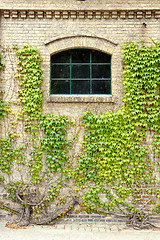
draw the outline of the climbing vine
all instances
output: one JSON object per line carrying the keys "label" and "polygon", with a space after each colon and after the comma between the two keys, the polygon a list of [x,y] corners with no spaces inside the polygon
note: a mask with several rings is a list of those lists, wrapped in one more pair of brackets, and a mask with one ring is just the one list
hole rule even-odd
{"label": "climbing vine", "polygon": [[16,52],[18,56],[19,60],[17,63],[19,67],[18,68],[19,74],[14,75],[16,78],[20,78],[19,84],[22,88],[18,90],[19,96],[19,102],[23,104],[23,106],[21,110],[19,115],[23,117],[23,114],[27,114],[28,119],[26,120],[35,120],[40,119],[42,112],[42,90],[40,86],[42,82],[43,81],[42,76],[41,64],[42,58],[39,53],[38,49],[27,45],[22,48],[23,49],[18,49],[17,46],[14,46],[14,49],[18,50]]}
{"label": "climbing vine", "polygon": [[[118,207],[122,213],[128,214],[128,211],[132,213],[137,212],[137,204],[142,204],[144,200],[142,196],[146,190],[147,197],[145,202],[156,203],[160,197],[155,171],[159,172],[159,133],[160,129],[159,122],[159,114],[160,110],[159,105],[160,64],[160,42],[156,42],[154,46],[147,47],[143,43],[141,48],[136,43],[124,44],[122,48],[122,55],[125,64],[123,74],[124,98],[125,106],[120,109],[116,112],[108,112],[104,115],[96,115],[90,111],[83,113],[84,138],[83,143],[83,152],[79,158],[78,165],[76,169],[77,175],[77,182],[80,186],[91,181],[92,185],[89,191],[87,191],[84,197],[84,203],[91,208],[97,204],[97,209],[102,206],[109,211],[116,211]],[[100,195],[104,192],[107,192],[105,201],[101,201]],[[128,196],[132,196],[132,200],[128,201]],[[151,196],[154,192],[154,198]]]}
{"label": "climbing vine", "polygon": [[41,148],[46,151],[46,164],[48,168],[49,168],[51,172],[59,172],[63,171],[63,167],[64,167],[63,163],[68,162],[69,162],[69,157],[67,153],[67,148],[73,147],[72,146],[72,141],[70,140],[67,141],[66,137],[67,131],[67,122],[69,122],[68,118],[64,116],[55,116],[51,114],[45,114],[47,115],[43,115],[40,122],[41,126],[41,130],[43,130],[45,134],[41,141]]}
{"label": "climbing vine", "polygon": [[[159,213],[160,205],[160,192],[158,175],[159,169],[159,147],[160,143],[159,134],[160,129],[159,120],[160,48],[160,42],[156,42],[151,46],[145,46],[144,42],[140,47],[135,43],[123,44],[122,49],[122,55],[124,63],[123,78],[124,95],[123,99],[124,105],[117,112],[107,112],[101,116],[89,111],[82,114],[82,124],[73,139],[68,138],[67,131],[70,127],[78,127],[65,116],[55,116],[51,114],[43,114],[42,102],[43,98],[43,92],[41,88],[42,76],[41,63],[42,59],[38,48],[27,45],[20,49],[14,45],[18,58],[18,72],[15,77],[19,85],[18,95],[20,107],[15,120],[11,122],[13,127],[18,129],[18,123],[22,124],[23,143],[19,144],[21,137],[14,132],[10,132],[7,137],[0,140],[0,169],[2,174],[1,183],[9,194],[5,196],[14,202],[21,204],[25,220],[24,224],[28,224],[32,220],[37,223],[48,223],[70,211],[76,203],[80,205],[79,211],[94,212],[101,214],[121,214],[130,217],[132,225],[140,223],[144,226],[149,226],[144,221],[147,210]],[[81,127],[83,131],[82,149],[75,159],[71,154],[73,146],[77,140]],[[20,176],[19,180],[8,181],[6,176],[14,175],[16,170]],[[46,213],[47,209],[54,203],[54,214]],[[1,207],[6,208],[5,204],[1,201]],[[134,221],[138,218],[138,223]]]}
{"label": "climbing vine", "polygon": [[[0,102],[0,121],[6,114],[6,104],[3,100],[2,98],[4,91],[5,90],[0,90],[0,97],[1,95]],[[0,73],[4,67],[4,63],[3,65],[1,58],[1,53],[0,56]]]}

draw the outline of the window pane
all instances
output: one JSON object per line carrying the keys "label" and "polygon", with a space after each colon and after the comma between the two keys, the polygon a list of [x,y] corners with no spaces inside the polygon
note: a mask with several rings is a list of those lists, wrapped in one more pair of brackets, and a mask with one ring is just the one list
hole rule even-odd
{"label": "window pane", "polygon": [[69,63],[70,61],[70,51],[63,51],[65,52],[61,52],[52,56],[51,57],[51,62],[54,63]]}
{"label": "window pane", "polygon": [[90,66],[88,65],[84,65],[78,64],[80,65],[74,65],[73,63],[72,68],[72,78],[89,78],[90,76]]}
{"label": "window pane", "polygon": [[65,81],[61,80],[55,80],[51,82],[51,94],[69,94],[70,92],[70,81],[68,80],[63,80]]}
{"label": "window pane", "polygon": [[72,91],[71,89],[72,94],[88,94],[90,93],[89,88],[90,90],[90,83],[89,85],[90,81],[89,80],[85,80],[81,81],[77,80],[72,80],[72,88],[71,86]]}
{"label": "window pane", "polygon": [[[71,49],[66,51],[57,53],[51,57],[51,94],[93,94],[111,94],[111,56],[105,53],[90,49]],[[90,85],[92,82],[92,86]]]}
{"label": "window pane", "polygon": [[111,94],[111,82],[106,80],[107,81],[103,80],[98,80],[100,81],[96,80],[93,80],[92,83],[92,93],[95,94]]}
{"label": "window pane", "polygon": [[97,51],[93,50],[92,51],[92,62],[95,63],[110,63],[111,61],[111,56],[102,52]]}
{"label": "window pane", "polygon": [[52,72],[51,77],[54,78],[70,78],[70,65],[53,65],[52,68]]}
{"label": "window pane", "polygon": [[92,78],[102,78],[100,79],[106,78],[110,78],[111,76],[110,77],[111,73],[110,70],[110,66],[106,65],[92,65]]}
{"label": "window pane", "polygon": [[89,63],[90,61],[90,50],[86,49],[74,49],[71,51],[72,57],[72,63]]}

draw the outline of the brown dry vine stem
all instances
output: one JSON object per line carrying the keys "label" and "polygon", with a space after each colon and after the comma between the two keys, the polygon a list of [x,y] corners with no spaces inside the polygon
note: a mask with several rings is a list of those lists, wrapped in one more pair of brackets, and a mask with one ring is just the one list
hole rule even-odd
{"label": "brown dry vine stem", "polygon": [[[57,180],[53,182],[51,181],[48,182],[47,187],[45,185],[45,189],[43,195],[39,201],[39,199],[38,192],[39,194],[38,187],[34,190],[36,190],[36,201],[37,199],[38,197],[38,201],[33,203],[30,202],[25,200],[26,199],[22,199],[21,195],[22,196],[24,197],[22,192],[26,190],[27,188],[27,186],[22,187],[19,191],[20,192],[18,192],[15,194],[17,198],[20,202],[29,206],[38,206],[42,204],[46,199],[48,195],[47,196],[48,192],[48,191],[50,187],[51,182],[52,184],[57,182],[60,178],[57,179]],[[30,195],[30,199],[33,200],[32,195],[30,192],[31,197]]]}
{"label": "brown dry vine stem", "polygon": [[5,209],[11,211],[11,212],[16,214],[20,214],[21,210],[16,209],[2,202],[0,202],[0,207],[1,209]]}
{"label": "brown dry vine stem", "polygon": [[21,202],[28,205],[29,206],[38,206],[44,201],[46,196],[43,198],[42,199],[40,202],[36,203],[31,203],[27,201],[25,201],[19,196],[20,195],[16,193],[16,196],[20,202]]}
{"label": "brown dry vine stem", "polygon": [[76,197],[73,196],[71,200],[62,207],[57,207],[57,209],[55,209],[53,213],[46,214],[42,216],[43,220],[39,219],[41,218],[35,219],[33,219],[32,214],[32,209],[31,205],[27,204],[29,205],[17,213],[21,214],[20,215],[19,219],[14,223],[19,226],[26,226],[31,223],[32,224],[43,225],[48,224],[57,219],[61,216],[67,214],[75,205],[79,203]]}
{"label": "brown dry vine stem", "polygon": [[157,229],[160,229],[160,227],[155,225],[150,222],[150,217],[151,216],[147,215],[140,220],[140,219],[138,215],[138,213],[134,212],[132,216],[131,214],[129,221],[127,225],[134,228],[136,230],[149,229],[153,227]]}
{"label": "brown dry vine stem", "polygon": [[78,199],[77,201],[76,197],[73,196],[72,198],[65,206],[57,208],[52,214],[49,214],[44,220],[44,218],[43,216],[43,220],[39,221],[41,220],[33,220],[31,221],[33,224],[42,225],[48,224],[52,222],[54,220],[58,218],[62,215],[64,215],[68,213],[78,202]]}

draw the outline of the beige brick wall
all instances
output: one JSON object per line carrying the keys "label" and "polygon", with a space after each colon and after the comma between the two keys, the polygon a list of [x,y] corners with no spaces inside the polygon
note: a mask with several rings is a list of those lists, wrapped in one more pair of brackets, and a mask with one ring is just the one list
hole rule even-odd
{"label": "beige brick wall", "polygon": [[[100,11],[86,11],[82,13],[78,11],[62,11],[58,12],[52,11],[48,12],[44,11],[30,11],[10,10],[1,10],[1,42],[2,48],[9,48],[16,44],[21,47],[25,44],[36,46],[41,50],[41,54],[44,60],[42,66],[44,73],[43,75],[44,81],[42,86],[44,91],[44,100],[43,102],[44,112],[50,112],[56,114],[66,114],[75,118],[81,115],[81,113],[91,108],[97,113],[103,113],[109,110],[117,110],[122,104],[123,89],[122,84],[122,69],[121,44],[131,41],[135,41],[139,43],[143,40],[147,44],[151,44],[150,36],[156,41],[159,39],[160,34],[160,22],[159,13],[157,10],[153,11],[146,10],[136,11],[114,11],[108,12]],[[82,47],[96,49],[106,52],[112,55],[112,96],[108,97],[97,96],[93,97],[89,96],[77,97],[50,97],[49,93],[50,83],[50,55],[63,50],[71,48],[80,48]],[[10,87],[9,82],[4,79],[3,86],[7,91],[13,91]],[[143,4],[139,6],[142,10],[144,6]],[[60,8],[63,9],[63,4]]]}
{"label": "beige brick wall", "polygon": [[35,9],[39,10],[50,9],[50,10],[55,9],[84,9],[106,9],[110,10],[117,9],[140,9],[138,8],[145,9],[159,9],[160,7],[160,1],[158,0],[88,0],[84,1],[72,0],[37,0],[33,1],[29,0],[1,0],[0,3],[0,8],[3,9],[31,9],[35,10]]}
{"label": "beige brick wall", "polygon": [[[12,48],[16,43],[20,48],[25,44],[29,44],[32,46],[36,46],[41,50],[41,54],[43,58],[42,68],[44,81],[42,85],[43,91],[43,108],[44,112],[58,114],[63,114],[67,115],[73,119],[79,119],[82,113],[92,108],[94,112],[100,114],[110,110],[116,111],[122,104],[123,91],[122,80],[122,70],[123,66],[121,54],[121,45],[126,42],[133,41],[140,43],[142,39],[147,44],[151,44],[150,36],[156,41],[160,39],[160,1],[158,0],[102,0],[88,0],[84,2],[79,2],[75,0],[46,0],[33,1],[27,0],[2,0],[0,3],[0,42],[1,48]],[[71,48],[83,48],[95,49],[106,52],[112,55],[112,96],[63,96],[59,97],[50,96],[49,92],[50,84],[50,56],[55,53]],[[14,78],[16,67],[16,58],[12,51],[4,59],[6,67],[1,85],[6,91],[4,96],[5,100],[17,100],[16,96],[17,84]],[[8,122],[3,122],[3,133],[8,131],[5,126]],[[79,141],[76,146],[75,152],[78,152],[81,146]],[[13,105],[15,113],[19,107]]]}

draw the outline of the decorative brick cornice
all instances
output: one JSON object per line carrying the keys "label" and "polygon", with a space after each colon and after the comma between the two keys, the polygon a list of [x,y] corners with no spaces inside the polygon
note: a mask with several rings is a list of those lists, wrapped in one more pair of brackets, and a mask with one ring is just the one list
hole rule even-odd
{"label": "decorative brick cornice", "polygon": [[87,11],[79,10],[59,10],[51,11],[53,10],[47,11],[41,11],[43,10],[38,11],[30,10],[32,11],[10,10],[2,10],[2,16],[5,18],[10,18],[17,19],[19,18],[24,19],[28,18],[29,19],[44,19],[42,18],[49,19],[99,19],[128,19],[149,19],[151,18],[160,19],[160,10],[130,10],[132,11],[126,10],[117,10],[119,11],[112,10],[106,11],[102,10],[85,10]]}

